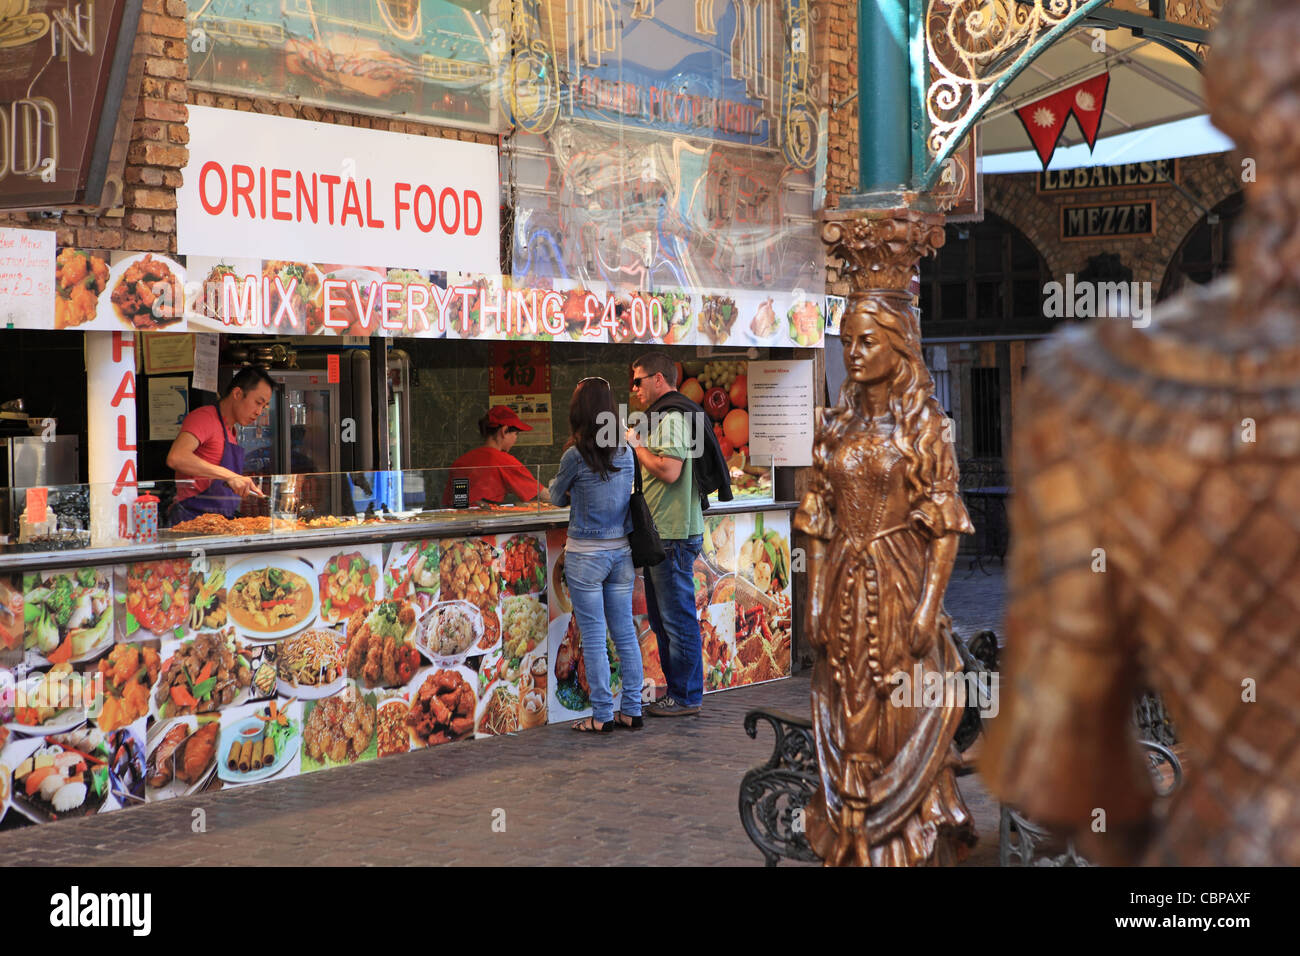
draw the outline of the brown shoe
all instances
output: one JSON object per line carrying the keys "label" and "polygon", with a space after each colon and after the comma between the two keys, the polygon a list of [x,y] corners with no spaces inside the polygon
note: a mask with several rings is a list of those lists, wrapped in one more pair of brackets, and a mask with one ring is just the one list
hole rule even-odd
{"label": "brown shoe", "polygon": [[698,714],[702,708],[698,705],[689,706],[676,700],[670,696],[644,708],[644,714],[655,717],[671,717],[690,716]]}

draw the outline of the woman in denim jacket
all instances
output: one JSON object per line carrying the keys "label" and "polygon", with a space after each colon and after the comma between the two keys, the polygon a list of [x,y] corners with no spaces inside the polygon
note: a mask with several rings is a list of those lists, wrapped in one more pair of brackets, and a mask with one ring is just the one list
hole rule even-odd
{"label": "woman in denim jacket", "polygon": [[[627,534],[632,528],[629,505],[633,484],[633,457],[628,446],[619,442],[620,431],[610,385],[602,378],[586,378],[578,384],[572,396],[569,413],[571,433],[549,493],[554,505],[571,505],[565,560],[565,574],[580,632],[593,715],[573,724],[574,731],[609,733],[615,729],[638,729],[642,726],[641,707],[642,662],[633,619],[632,600],[635,576]],[[614,712],[606,638],[608,628],[622,665],[622,710]]]}

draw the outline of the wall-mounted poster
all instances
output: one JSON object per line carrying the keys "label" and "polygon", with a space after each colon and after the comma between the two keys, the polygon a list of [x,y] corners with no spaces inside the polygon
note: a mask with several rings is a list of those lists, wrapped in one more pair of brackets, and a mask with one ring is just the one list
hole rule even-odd
{"label": "wall-mounted poster", "polygon": [[407,116],[412,119],[487,130],[499,129],[496,95],[505,37],[496,2],[466,4],[435,0],[189,0],[189,84],[195,88],[264,98],[268,96],[354,112]]}

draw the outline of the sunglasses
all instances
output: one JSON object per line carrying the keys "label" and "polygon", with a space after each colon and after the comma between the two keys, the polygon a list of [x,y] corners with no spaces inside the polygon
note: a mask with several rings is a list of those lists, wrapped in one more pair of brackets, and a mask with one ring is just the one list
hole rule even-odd
{"label": "sunglasses", "polygon": [[602,377],[596,376],[591,376],[581,380],[578,384],[580,386],[591,381],[597,381],[603,383],[606,387],[610,387],[609,382]]}
{"label": "sunglasses", "polygon": [[656,377],[662,373],[655,373],[651,375],[632,378],[631,384],[631,388],[635,389],[640,387],[642,382],[648,381]]}

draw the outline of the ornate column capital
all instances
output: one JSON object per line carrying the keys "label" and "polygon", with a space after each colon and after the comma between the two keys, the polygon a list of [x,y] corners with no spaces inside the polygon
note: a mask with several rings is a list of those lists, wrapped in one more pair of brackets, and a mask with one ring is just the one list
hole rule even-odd
{"label": "ornate column capital", "polygon": [[831,255],[843,261],[839,271],[850,279],[854,295],[877,290],[903,291],[908,288],[916,265],[922,257],[932,253],[945,243],[944,215],[909,207],[871,209],[837,209],[827,211],[821,234]]}

